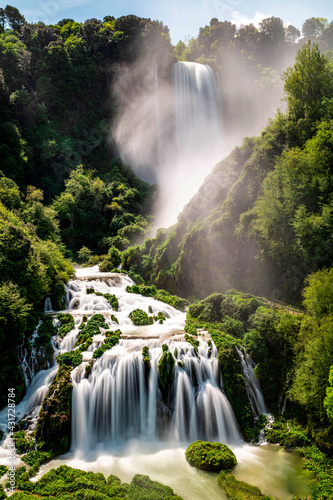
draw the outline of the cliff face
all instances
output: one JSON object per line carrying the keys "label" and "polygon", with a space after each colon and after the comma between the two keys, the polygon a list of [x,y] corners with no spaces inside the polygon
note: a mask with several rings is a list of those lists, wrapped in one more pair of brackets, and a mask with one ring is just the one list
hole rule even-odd
{"label": "cliff face", "polygon": [[198,192],[180,214],[177,224],[167,230],[159,230],[155,238],[146,240],[143,246],[130,249],[125,255],[125,267],[138,271],[149,281],[175,294],[187,297],[192,295],[202,298],[213,292],[224,292],[231,288],[293,303],[300,303],[305,276],[323,267],[331,267],[333,259],[333,251],[331,245],[333,230],[333,205],[331,185],[331,160],[333,156],[333,121],[329,120],[316,124],[306,140],[293,142],[290,133],[295,131],[294,124],[288,117],[279,114],[257,138],[245,138],[241,147],[235,148],[229,156],[215,167]]}

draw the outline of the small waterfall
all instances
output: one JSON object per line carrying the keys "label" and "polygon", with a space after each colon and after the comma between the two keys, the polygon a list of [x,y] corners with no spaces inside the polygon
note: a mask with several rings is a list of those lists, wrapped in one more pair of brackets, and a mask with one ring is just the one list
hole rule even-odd
{"label": "small waterfall", "polygon": [[[169,341],[169,350],[176,360],[173,380],[170,393],[165,400],[158,387],[158,363],[162,353],[161,341],[121,340],[118,345],[108,351],[94,364],[89,379],[85,378],[84,364],[72,371],[73,388],[72,441],[72,451],[76,451],[78,455],[84,457],[88,452],[105,448],[111,450],[130,439],[157,441],[165,439],[181,442],[185,442],[202,439],[233,444],[241,444],[241,438],[233,412],[229,402],[221,390],[215,377],[217,358],[217,350],[208,358],[208,343],[201,341],[199,350],[200,360],[189,343],[182,341]],[[144,345],[149,346],[151,368],[147,374],[141,351]]]}
{"label": "small waterfall", "polygon": [[264,400],[259,381],[254,372],[254,364],[251,357],[245,352],[245,354],[239,349],[236,347],[241,362],[242,370],[245,380],[245,384],[251,407],[254,418],[257,419],[261,415],[268,413]]}
{"label": "small waterfall", "polygon": [[217,81],[212,69],[207,65],[191,62],[178,62],[173,65],[172,71],[172,75],[175,97],[175,110],[176,128],[178,144],[180,154],[186,155],[193,152],[211,155],[212,150],[220,149],[220,144],[222,139],[221,120],[221,99]]}
{"label": "small waterfall", "polygon": [[50,297],[47,297],[44,304],[44,312],[47,313],[52,312],[53,310],[52,303]]}

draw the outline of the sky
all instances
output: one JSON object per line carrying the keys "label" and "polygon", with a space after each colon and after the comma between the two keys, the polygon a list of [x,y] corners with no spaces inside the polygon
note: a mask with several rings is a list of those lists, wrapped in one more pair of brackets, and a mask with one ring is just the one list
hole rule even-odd
{"label": "sky", "polygon": [[161,21],[169,27],[172,43],[176,44],[179,40],[185,41],[192,37],[197,37],[200,28],[208,24],[211,18],[215,17],[222,21],[230,21],[238,25],[252,23],[258,26],[262,19],[273,16],[280,17],[286,25],[292,24],[301,30],[303,22],[310,17],[320,17],[327,18],[329,22],[333,20],[333,0],[285,0],[270,2],[265,0],[113,0],[9,0],[10,4],[18,8],[28,21],[32,22],[43,21],[47,24],[53,24],[64,18],[71,18],[77,21],[82,22],[91,18],[103,19],[107,14],[116,17],[132,14]]}

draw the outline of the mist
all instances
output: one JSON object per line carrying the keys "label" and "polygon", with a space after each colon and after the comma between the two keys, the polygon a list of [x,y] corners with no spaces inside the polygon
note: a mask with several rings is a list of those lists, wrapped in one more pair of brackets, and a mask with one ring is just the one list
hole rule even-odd
{"label": "mist", "polygon": [[257,135],[275,114],[278,108],[284,109],[281,73],[294,62],[295,51],[275,62],[275,69],[250,66],[231,51],[225,50],[219,60],[220,71],[214,71],[208,66],[195,63],[177,63],[166,56],[162,49],[160,54],[155,50],[154,56],[142,57],[131,64],[120,66],[112,90],[119,102],[118,117],[112,129],[112,138],[118,148],[118,153],[140,178],[159,186],[159,195],[155,209],[155,228],[168,227],[176,222],[181,210],[197,192],[207,176],[216,164],[229,154],[236,145],[240,145],[244,137]]}

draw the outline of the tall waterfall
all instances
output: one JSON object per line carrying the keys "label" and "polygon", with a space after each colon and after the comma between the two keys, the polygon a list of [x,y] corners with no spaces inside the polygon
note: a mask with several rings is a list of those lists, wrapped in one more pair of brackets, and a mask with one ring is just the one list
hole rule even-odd
{"label": "tall waterfall", "polygon": [[213,150],[220,151],[222,139],[221,122],[221,99],[217,81],[212,69],[207,65],[191,62],[178,62],[173,65],[172,74],[175,98],[175,112],[176,130],[179,150],[180,154],[184,156],[189,154],[198,153],[204,155],[209,158]]}

